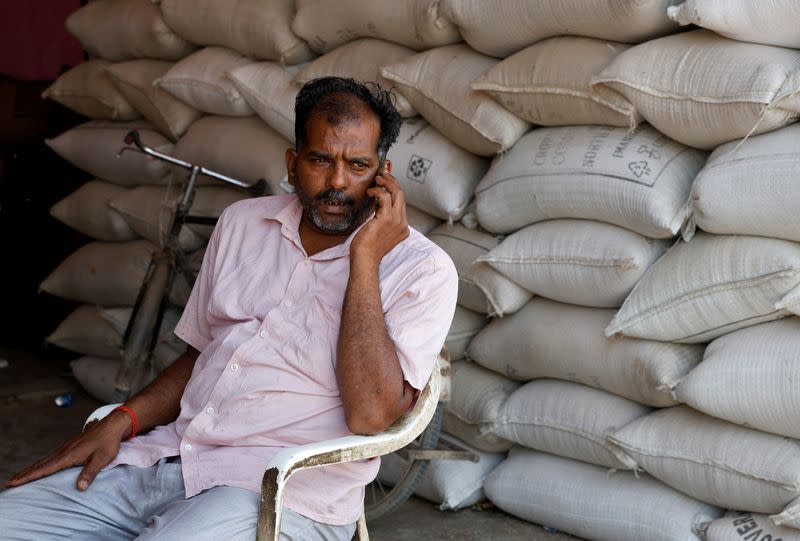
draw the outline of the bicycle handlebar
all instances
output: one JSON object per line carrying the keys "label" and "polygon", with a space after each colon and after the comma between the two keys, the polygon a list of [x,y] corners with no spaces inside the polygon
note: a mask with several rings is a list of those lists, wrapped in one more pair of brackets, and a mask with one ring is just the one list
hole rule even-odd
{"label": "bicycle handlebar", "polygon": [[227,176],[204,167],[195,165],[155,150],[143,144],[140,137],[138,130],[132,130],[125,135],[124,140],[125,145],[134,145],[135,148],[128,146],[121,149],[117,155],[120,156],[125,150],[137,151],[160,160],[168,162],[191,171],[197,168],[199,173],[206,175],[219,180],[223,182],[247,189],[261,195],[265,193],[267,185],[265,179],[259,179],[255,184],[251,185],[245,182]]}

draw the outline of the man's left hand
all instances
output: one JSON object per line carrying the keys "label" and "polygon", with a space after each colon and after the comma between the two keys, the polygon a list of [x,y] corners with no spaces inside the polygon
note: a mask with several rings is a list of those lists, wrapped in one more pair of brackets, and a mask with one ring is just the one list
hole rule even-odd
{"label": "man's left hand", "polygon": [[409,236],[409,232],[404,194],[398,181],[388,171],[376,176],[375,182],[378,185],[367,190],[367,195],[376,199],[377,205],[375,216],[358,233],[354,238],[351,245],[351,259],[358,259],[375,265],[379,265],[384,256],[405,239]]}

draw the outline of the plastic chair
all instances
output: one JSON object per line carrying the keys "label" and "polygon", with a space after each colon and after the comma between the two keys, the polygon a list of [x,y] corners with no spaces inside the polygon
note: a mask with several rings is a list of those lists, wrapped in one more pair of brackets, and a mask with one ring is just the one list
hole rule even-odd
{"label": "plastic chair", "polygon": [[[256,541],[278,541],[279,537],[285,485],[292,474],[303,469],[367,459],[391,453],[407,445],[422,433],[435,413],[439,398],[442,378],[440,370],[442,364],[437,364],[426,386],[421,393],[413,409],[400,417],[388,428],[379,434],[368,436],[354,435],[286,449],[275,456],[269,463],[263,477]],[[119,404],[110,404],[97,409],[88,417],[84,427],[90,422],[101,419],[110,413]],[[363,510],[357,524],[354,541],[369,541]]]}

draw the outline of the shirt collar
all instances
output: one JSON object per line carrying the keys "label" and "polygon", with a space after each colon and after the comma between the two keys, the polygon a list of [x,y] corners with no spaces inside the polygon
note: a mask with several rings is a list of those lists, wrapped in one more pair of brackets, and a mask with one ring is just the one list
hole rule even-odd
{"label": "shirt collar", "polygon": [[[296,194],[287,204],[272,217],[267,216],[267,219],[273,219],[281,223],[281,231],[284,237],[291,241],[299,248],[305,252],[299,234],[299,227],[303,214],[303,208]],[[363,223],[356,228],[347,238],[344,242],[308,257],[315,260],[326,260],[339,258],[349,256],[350,246],[355,235],[374,217],[375,213],[373,211]]]}

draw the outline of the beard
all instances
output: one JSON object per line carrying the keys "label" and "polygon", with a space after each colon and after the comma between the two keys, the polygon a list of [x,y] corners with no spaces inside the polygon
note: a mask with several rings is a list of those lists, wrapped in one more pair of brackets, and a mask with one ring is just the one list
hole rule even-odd
{"label": "beard", "polygon": [[[364,222],[375,207],[375,203],[372,198],[366,197],[359,203],[343,191],[331,189],[326,190],[312,197],[298,186],[295,186],[295,192],[299,199],[305,214],[316,229],[329,234],[343,234],[350,233]],[[320,210],[318,204],[336,204],[345,207],[346,211],[337,215],[329,215]]]}

